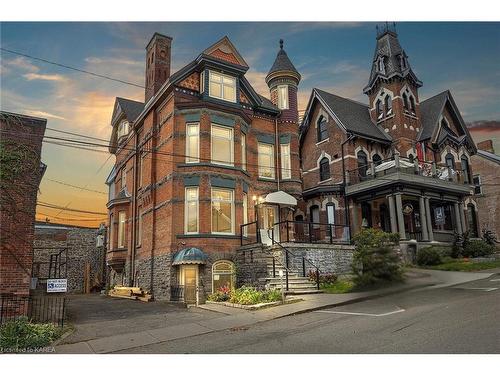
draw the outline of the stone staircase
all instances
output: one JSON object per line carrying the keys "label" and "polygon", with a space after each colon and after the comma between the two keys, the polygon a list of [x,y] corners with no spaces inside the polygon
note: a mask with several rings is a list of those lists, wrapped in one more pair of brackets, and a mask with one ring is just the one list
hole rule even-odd
{"label": "stone staircase", "polygon": [[[266,287],[268,288],[281,290],[282,286],[286,289],[286,269],[279,256],[274,255],[273,248],[269,246],[264,246],[264,252],[268,255],[267,260],[267,276],[265,279]],[[317,284],[306,276],[306,277],[301,276],[296,270],[289,269],[288,276],[288,291],[284,292],[287,294],[310,294],[321,293],[323,292],[317,289]],[[275,278],[273,274],[273,256],[275,260]],[[278,276],[281,269],[283,272],[283,277],[282,279]]]}

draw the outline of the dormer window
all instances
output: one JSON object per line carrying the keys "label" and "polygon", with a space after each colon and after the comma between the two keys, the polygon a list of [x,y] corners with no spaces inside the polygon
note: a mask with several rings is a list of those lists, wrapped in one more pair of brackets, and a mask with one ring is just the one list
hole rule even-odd
{"label": "dormer window", "polygon": [[118,139],[119,140],[123,137],[127,136],[129,132],[129,122],[125,120],[124,120],[122,121],[121,121],[118,127],[117,135]]}
{"label": "dormer window", "polygon": [[235,77],[233,77],[211,71],[209,73],[209,96],[215,98],[225,100],[225,101],[236,102],[236,81]]}
{"label": "dormer window", "polygon": [[378,71],[383,74],[385,74],[385,69],[384,58],[385,57],[381,56],[378,58],[377,65]]}
{"label": "dormer window", "polygon": [[286,85],[281,85],[277,87],[278,101],[278,108],[281,109],[289,109],[288,86]]}

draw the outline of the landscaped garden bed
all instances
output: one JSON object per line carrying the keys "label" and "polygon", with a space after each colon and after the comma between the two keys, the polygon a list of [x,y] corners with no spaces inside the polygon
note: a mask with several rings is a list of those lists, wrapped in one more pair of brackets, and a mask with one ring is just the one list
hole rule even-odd
{"label": "landscaped garden bed", "polygon": [[[208,296],[206,303],[211,304],[218,304],[226,306],[250,310],[254,310],[262,308],[275,306],[283,304],[281,291],[277,289],[265,290],[257,290],[256,288],[243,286],[243,287],[236,289],[232,289],[224,287],[220,288],[215,292]],[[284,301],[285,305],[287,303],[299,302],[299,299],[289,298]]]}

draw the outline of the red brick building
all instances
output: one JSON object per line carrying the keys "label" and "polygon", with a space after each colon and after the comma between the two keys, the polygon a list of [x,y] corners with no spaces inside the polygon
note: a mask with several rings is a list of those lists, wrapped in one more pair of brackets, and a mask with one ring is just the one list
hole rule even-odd
{"label": "red brick building", "polygon": [[[1,166],[0,196],[0,295],[12,295],[26,298],[29,294],[32,270],[34,228],[37,194],[40,182],[46,167],[41,161],[41,148],[47,120],[30,116],[0,111],[0,134],[2,154]],[[22,303],[23,307],[27,308],[27,304]],[[18,313],[26,314],[26,310]]]}
{"label": "red brick building", "polygon": [[467,200],[467,209],[471,212],[479,212],[482,214],[476,216],[470,215],[470,226],[480,231],[484,229],[494,232],[498,241],[500,234],[500,195],[499,191],[500,177],[500,157],[496,154],[491,140],[485,140],[477,144],[477,152],[471,159],[474,173],[473,177],[474,185],[474,196]]}
{"label": "red brick building", "polygon": [[[137,285],[149,290],[157,299],[174,298],[180,284],[185,290],[185,300],[189,302],[201,299],[222,283],[233,282],[235,251],[240,244],[240,225],[259,219],[265,229],[280,219],[292,218],[291,208],[277,206],[283,199],[293,203],[301,194],[297,101],[297,88],[301,77],[289,59],[281,43],[275,62],[266,78],[272,100],[257,94],[244,75],[250,68],[227,36],[200,53],[197,58],[171,75],[171,37],[155,33],[146,48],[145,104],[117,97],[111,123],[113,129],[109,150],[116,155],[116,163],[107,181],[110,188],[108,207],[110,228],[107,261],[110,272],[110,284]],[[259,235],[254,225],[244,229],[244,237]]]}
{"label": "red brick building", "polygon": [[400,44],[395,29],[386,25],[378,34],[369,81],[363,91],[368,97],[368,105],[317,89],[313,89],[300,131],[300,148],[303,177],[303,201],[295,215],[298,220],[348,224],[353,234],[363,227],[373,227],[400,234],[404,244],[407,240],[425,244],[434,241],[451,242],[454,232],[461,233],[468,229],[469,222],[466,199],[471,199],[472,179],[471,158],[477,150],[450,92],[445,91],[421,102],[418,90],[423,85],[411,68],[407,54]]}

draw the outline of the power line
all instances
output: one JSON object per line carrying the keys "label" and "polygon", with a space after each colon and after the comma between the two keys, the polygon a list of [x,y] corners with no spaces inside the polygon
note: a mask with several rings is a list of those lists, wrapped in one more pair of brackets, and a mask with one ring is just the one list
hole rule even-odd
{"label": "power line", "polygon": [[49,127],[46,127],[46,129],[52,131],[65,134],[72,135],[85,138],[96,140],[108,142],[108,140],[106,139],[98,138],[86,135],[61,130]]}
{"label": "power line", "polygon": [[107,195],[108,193],[96,190],[90,189],[83,187],[75,185],[74,185],[60,181],[48,178],[45,178],[45,180],[46,180],[57,183],[62,185],[71,187],[79,189],[84,190],[91,192],[99,193],[100,194]]}
{"label": "power line", "polygon": [[107,213],[86,210],[72,209],[64,207],[50,203],[46,202],[39,201],[38,200],[37,205],[44,207],[56,209],[60,209],[64,211],[78,212],[82,213],[86,213],[90,214],[107,216]]}
{"label": "power line", "polygon": [[73,67],[68,65],[52,61],[34,56],[1,47],[0,46],[0,50],[35,60],[50,64],[82,73],[83,73],[108,80],[117,82],[129,85],[140,88],[145,88],[144,86],[122,80],[122,79],[115,78],[101,74],[96,73],[78,68]]}
{"label": "power line", "polygon": [[41,216],[44,216],[53,218],[58,220],[71,221],[93,222],[97,222],[97,221],[101,222],[105,219],[94,218],[96,219],[87,219],[83,218],[81,219],[75,218],[57,217],[53,215],[42,212],[38,212],[37,214]]}

